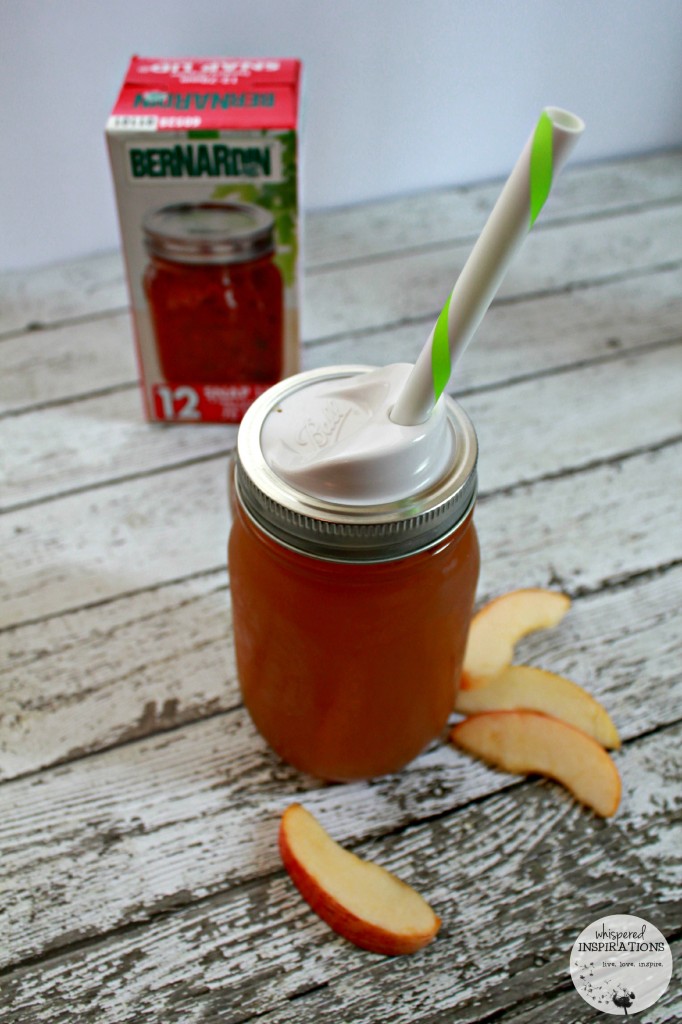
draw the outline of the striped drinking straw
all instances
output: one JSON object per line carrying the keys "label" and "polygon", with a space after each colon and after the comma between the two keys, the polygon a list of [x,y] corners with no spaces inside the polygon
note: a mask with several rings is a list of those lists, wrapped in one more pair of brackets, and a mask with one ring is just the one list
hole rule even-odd
{"label": "striped drinking straw", "polygon": [[560,108],[547,107],[543,112],[502,191],[455,285],[390,414],[394,422],[407,425],[419,423],[427,419],[448,383],[453,365],[467,346],[496,293],[515,254],[535,222],[549,194],[552,185],[585,127],[582,119]]}

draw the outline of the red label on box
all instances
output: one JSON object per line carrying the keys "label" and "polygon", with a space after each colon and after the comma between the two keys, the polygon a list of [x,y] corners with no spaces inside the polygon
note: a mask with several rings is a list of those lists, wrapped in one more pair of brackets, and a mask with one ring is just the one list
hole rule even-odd
{"label": "red label on box", "polygon": [[261,59],[193,58],[174,60],[133,57],[125,82],[112,113],[113,127],[146,126],[157,131],[187,130],[295,129],[297,121],[298,86],[300,69],[299,62],[292,60]]}
{"label": "red label on box", "polygon": [[187,384],[165,384],[152,386],[155,419],[172,422],[239,422],[252,402],[267,389],[268,385],[246,384],[221,385]]}

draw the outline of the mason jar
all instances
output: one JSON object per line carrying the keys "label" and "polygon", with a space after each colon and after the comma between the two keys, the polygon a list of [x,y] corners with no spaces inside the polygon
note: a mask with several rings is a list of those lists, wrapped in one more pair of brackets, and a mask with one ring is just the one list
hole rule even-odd
{"label": "mason jar", "polygon": [[[477,488],[477,439],[469,418],[454,401],[444,398],[443,429],[448,432],[452,453],[435,478],[409,495],[385,501],[335,498],[333,476],[325,467],[316,493],[281,474],[267,449],[291,395],[325,381],[344,381],[370,371],[368,367],[340,367],[299,374],[271,388],[250,407],[240,427],[232,487],[232,523],[229,541],[229,562],[237,668],[243,700],[259,732],[283,759],[302,771],[330,781],[368,778],[399,770],[442,733],[453,707],[462,664],[479,572],[479,552],[473,517]],[[348,422],[350,412],[338,397],[321,423],[310,417],[287,438],[284,448],[311,444],[310,431],[338,442],[339,425]]]}
{"label": "mason jar", "polygon": [[283,286],[281,274],[273,259],[275,249],[274,220],[269,211],[252,204],[228,202],[170,204],[147,214],[143,221],[144,242],[150,260],[144,274],[144,288],[150,310],[161,370],[167,381],[174,383],[240,384],[270,384],[280,379],[283,371]]}

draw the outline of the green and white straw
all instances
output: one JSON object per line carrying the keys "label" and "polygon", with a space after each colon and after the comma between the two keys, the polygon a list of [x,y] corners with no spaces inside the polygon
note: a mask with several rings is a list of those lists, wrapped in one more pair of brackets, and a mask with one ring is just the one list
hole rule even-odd
{"label": "green and white straw", "polygon": [[542,113],[495,205],[391,413],[394,423],[409,425],[425,421],[448,384],[454,364],[467,346],[491,303],[515,254],[535,222],[563,165],[584,129],[582,119],[560,108],[548,107]]}

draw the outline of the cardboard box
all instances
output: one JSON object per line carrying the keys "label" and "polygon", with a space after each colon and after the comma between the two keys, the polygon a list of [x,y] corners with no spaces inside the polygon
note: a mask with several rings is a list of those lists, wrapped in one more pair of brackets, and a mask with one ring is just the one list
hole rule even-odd
{"label": "cardboard box", "polygon": [[106,131],[117,200],[146,415],[151,420],[190,422],[238,422],[254,398],[279,379],[296,371],[299,364],[299,91],[301,67],[297,60],[212,58],[168,59],[133,57]]}

